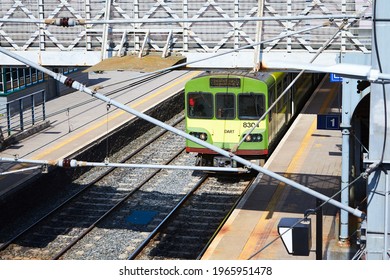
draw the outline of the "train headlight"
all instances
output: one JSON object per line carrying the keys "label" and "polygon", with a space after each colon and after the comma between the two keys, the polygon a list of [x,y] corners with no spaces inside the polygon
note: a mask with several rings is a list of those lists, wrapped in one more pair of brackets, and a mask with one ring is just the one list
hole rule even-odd
{"label": "train headlight", "polygon": [[262,138],[262,134],[250,134],[246,136],[244,142],[261,142],[263,137]]}
{"label": "train headlight", "polygon": [[204,141],[206,141],[208,137],[207,138],[207,133],[201,132],[190,132],[189,134]]}

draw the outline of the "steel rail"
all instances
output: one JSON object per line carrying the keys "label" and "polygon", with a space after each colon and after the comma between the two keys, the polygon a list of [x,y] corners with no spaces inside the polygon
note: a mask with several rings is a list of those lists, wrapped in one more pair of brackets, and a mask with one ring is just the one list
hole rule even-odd
{"label": "steel rail", "polygon": [[[145,185],[149,181],[161,171],[159,170],[155,170],[149,175],[140,182],[139,185],[123,197],[116,203],[87,228],[82,231],[78,236],[58,253],[52,259],[57,260],[67,252],[78,242],[88,234],[92,230],[104,219],[115,210],[125,202]],[[181,154],[184,150],[184,147],[171,157],[166,163],[167,165],[171,162]]]}
{"label": "steel rail", "polygon": [[202,177],[188,193],[184,196],[170,212],[149,235],[132,253],[128,258],[128,260],[134,260],[145,248],[148,244],[156,235],[163,226],[165,226],[170,219],[180,208],[189,198],[193,193],[201,187],[203,183],[209,176],[208,174],[207,174]]}
{"label": "steel rail", "polygon": [[202,250],[198,255],[196,259],[196,260],[200,260],[206,251],[218,234],[219,232],[227,221],[228,219],[246,194],[249,188],[253,185],[256,180],[256,177],[255,177],[250,180],[245,188],[241,194],[237,199],[228,212],[223,220],[215,231],[214,233]]}

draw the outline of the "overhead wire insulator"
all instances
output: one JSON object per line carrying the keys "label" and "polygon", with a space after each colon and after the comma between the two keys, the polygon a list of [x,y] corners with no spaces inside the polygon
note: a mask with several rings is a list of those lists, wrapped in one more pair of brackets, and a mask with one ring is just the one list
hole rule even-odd
{"label": "overhead wire insulator", "polygon": [[60,167],[69,168],[73,167],[77,167],[77,161],[73,159],[61,159],[63,160],[59,160],[57,164]]}
{"label": "overhead wire insulator", "polygon": [[72,78],[68,77],[65,79],[64,85],[66,85],[68,87],[72,87],[72,85],[74,82],[74,80]]}
{"label": "overhead wire insulator", "polygon": [[67,27],[72,27],[77,25],[78,24],[76,20],[73,19],[68,17],[63,17],[65,18],[59,18],[55,19],[54,24],[58,26]]}
{"label": "overhead wire insulator", "polygon": [[64,18],[57,18],[45,19],[44,22],[45,24],[52,25],[60,26],[65,27],[72,27],[78,25],[84,25],[86,24],[86,20],[84,19],[75,19],[67,17],[62,17]]}

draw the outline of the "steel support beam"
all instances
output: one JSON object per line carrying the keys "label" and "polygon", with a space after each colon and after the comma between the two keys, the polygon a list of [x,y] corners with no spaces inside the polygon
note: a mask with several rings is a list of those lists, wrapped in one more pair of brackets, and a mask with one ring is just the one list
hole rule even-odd
{"label": "steel support beam", "polygon": [[[340,128],[342,129],[342,163],[341,186],[341,202],[346,205],[350,204],[349,198],[350,192],[350,179],[351,173],[350,152],[350,146],[351,122],[353,114],[357,106],[363,97],[363,93],[357,93],[357,79],[343,78],[342,83],[342,107]],[[340,216],[340,222],[339,239],[340,245],[344,247],[350,245],[349,220],[349,214],[345,211],[341,209]],[[351,63],[357,65],[371,65],[371,55],[360,55],[358,56],[350,54],[341,56],[341,63]]]}
{"label": "steel support beam", "polygon": [[102,45],[101,60],[108,58],[109,56],[107,50],[110,46],[109,45],[109,40],[108,40],[110,29],[110,24],[109,22],[111,18],[110,19],[111,9],[111,4],[112,0],[105,0],[105,6],[104,19],[106,23],[102,24],[105,26],[103,26]]}

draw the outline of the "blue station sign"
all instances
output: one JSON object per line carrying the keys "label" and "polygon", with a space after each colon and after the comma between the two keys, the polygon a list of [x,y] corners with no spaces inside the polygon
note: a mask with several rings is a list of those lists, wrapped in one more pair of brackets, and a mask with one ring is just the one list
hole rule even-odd
{"label": "blue station sign", "polygon": [[321,114],[317,115],[317,129],[332,130],[338,130],[340,129],[341,115],[339,114],[330,114],[320,115]]}
{"label": "blue station sign", "polygon": [[330,82],[342,82],[342,77],[336,74],[332,73],[330,73]]}

